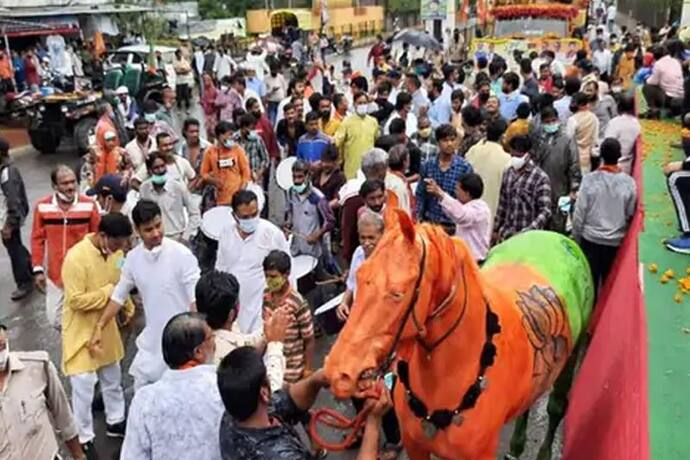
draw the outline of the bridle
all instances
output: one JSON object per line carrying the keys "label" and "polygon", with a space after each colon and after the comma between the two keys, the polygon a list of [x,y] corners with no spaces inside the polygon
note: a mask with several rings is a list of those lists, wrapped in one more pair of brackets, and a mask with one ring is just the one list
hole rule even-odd
{"label": "bridle", "polygon": [[[487,383],[486,372],[494,363],[498,351],[492,338],[501,331],[499,318],[492,310],[488,301],[484,298],[485,308],[485,340],[479,357],[478,370],[474,380],[461,396],[456,406],[448,408],[432,409],[413,391],[410,379],[410,364],[402,359],[397,362],[397,376],[405,391],[405,397],[410,410],[421,422],[422,430],[428,438],[433,438],[439,430],[444,430],[451,425],[460,426],[465,420],[466,412],[474,408]],[[424,330],[416,315],[415,308],[419,297],[427,251],[425,239],[421,236],[422,252],[419,268],[419,274],[415,282],[413,295],[406,309],[401,323],[385,359],[374,374],[379,377],[387,373],[395,357],[395,351],[407,323],[411,317],[417,332],[416,341],[427,351],[427,356],[456,330],[463,318],[467,309],[468,293],[464,270],[462,264],[460,272],[465,293],[462,310],[450,327],[440,338],[429,344],[423,340]],[[454,282],[450,292],[438,307],[434,308],[424,324],[438,316],[455,296],[455,287],[457,283]]]}
{"label": "bridle", "polygon": [[426,240],[421,236],[422,254],[419,264],[419,273],[415,282],[413,294],[407,306],[400,325],[395,335],[392,343],[383,362],[376,370],[375,374],[379,376],[386,374],[395,358],[395,351],[400,340],[403,332],[408,322],[411,318],[417,333],[416,340],[426,351],[429,354],[452,334],[461,322],[467,308],[468,295],[466,281],[464,274],[464,267],[461,266],[460,272],[463,284],[464,294],[463,308],[460,314],[448,330],[438,339],[429,344],[423,339],[424,333],[424,325],[429,321],[437,317],[450,303],[455,296],[457,283],[453,283],[450,292],[439,305],[435,307],[424,323],[421,323],[416,314],[416,305],[419,299],[424,270],[426,264],[427,250]]}

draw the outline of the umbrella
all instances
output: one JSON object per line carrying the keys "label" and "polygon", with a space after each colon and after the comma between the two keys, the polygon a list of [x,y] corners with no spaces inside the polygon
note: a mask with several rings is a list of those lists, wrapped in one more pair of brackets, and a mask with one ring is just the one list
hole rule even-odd
{"label": "umbrella", "polygon": [[394,36],[394,41],[402,41],[416,47],[427,48],[434,50],[438,50],[442,49],[441,44],[433,37],[426,32],[412,29],[404,29]]}

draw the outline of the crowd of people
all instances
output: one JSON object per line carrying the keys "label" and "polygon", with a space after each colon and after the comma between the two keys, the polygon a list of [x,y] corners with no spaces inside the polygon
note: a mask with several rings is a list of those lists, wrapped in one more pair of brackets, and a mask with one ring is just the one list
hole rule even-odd
{"label": "crowd of people", "polygon": [[[23,245],[20,230],[31,210],[20,173],[10,160],[8,143],[0,138],[0,166],[2,238],[10,256],[17,289],[10,295],[14,301],[30,295],[35,286],[46,295],[46,318],[62,335],[60,371],[70,379],[72,408],[46,353],[10,352],[6,328],[0,327],[0,387],[11,402],[0,413],[15,420],[16,436],[8,437],[10,459],[51,458],[59,453],[50,418],[75,459],[96,458],[92,409],[97,381],[104,404],[107,436],[124,437],[121,459],[188,458],[312,458],[315,449],[304,442],[291,425],[309,421],[305,414],[327,382],[315,359],[316,340],[322,328],[302,282],[293,271],[297,256],[314,257],[316,280],[342,284],[345,293],[334,315],[345,324],[356,301],[358,267],[373,253],[395,211],[400,209],[416,222],[434,224],[464,241],[478,264],[483,263],[492,247],[526,230],[550,230],[573,236],[589,261],[597,292],[604,283],[636,208],[638,196],[632,173],[641,128],[636,116],[635,89],[640,84],[649,107],[646,117],[657,118],[663,109],[676,116],[687,111],[683,79],[683,46],[671,29],[662,37],[640,26],[633,30],[594,26],[592,44],[566,59],[547,47],[531,53],[466,55],[458,34],[451,34],[445,51],[418,56],[406,46],[394,52],[380,39],[368,55],[374,67],[358,70],[345,65],[340,76],[322,62],[289,78],[277,62],[268,64],[262,75],[253,67],[218,64],[191,70],[201,83],[198,92],[166,87],[161,104],[149,99],[132,111],[129,95],[121,91],[113,102],[102,102],[89,160],[79,173],[61,164],[50,175],[53,193],[34,203],[30,250]],[[375,459],[379,451],[379,428],[382,424],[386,442],[381,458],[395,458],[400,451],[400,433],[385,390],[379,400],[365,402],[371,407],[358,458]],[[134,381],[135,395],[127,411],[122,385],[123,329],[130,327],[137,311],[143,311],[145,325],[136,340],[136,354],[128,370]],[[690,161],[669,164],[665,169],[677,208],[688,210]],[[291,184],[279,220],[268,220],[277,166],[288,160]],[[667,245],[690,253],[690,216],[679,213],[684,237]],[[217,235],[199,230],[206,215],[225,208]],[[184,97],[183,109],[200,103],[205,119],[178,118],[177,101]],[[131,140],[123,120],[131,121]],[[683,119],[690,134],[690,116]]]}

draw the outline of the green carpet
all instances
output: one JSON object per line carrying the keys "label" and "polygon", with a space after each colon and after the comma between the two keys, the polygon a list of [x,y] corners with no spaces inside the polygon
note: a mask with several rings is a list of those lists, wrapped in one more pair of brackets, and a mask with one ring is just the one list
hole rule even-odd
{"label": "green carpet", "polygon": [[[640,259],[644,266],[644,285],[649,345],[649,398],[651,458],[655,460],[673,460],[690,458],[690,293],[684,295],[679,289],[678,279],[690,276],[686,271],[690,266],[690,257],[669,252],[662,244],[663,239],[678,235],[678,227],[674,209],[668,193],[662,167],[666,162],[683,158],[683,150],[670,148],[669,143],[680,141],[680,125],[670,122],[642,121],[645,157],[643,168],[645,221],[644,230],[640,238]],[[675,276],[665,284],[661,283],[662,274],[669,269],[675,271]],[[652,263],[658,265],[658,273],[652,273],[649,268]]]}

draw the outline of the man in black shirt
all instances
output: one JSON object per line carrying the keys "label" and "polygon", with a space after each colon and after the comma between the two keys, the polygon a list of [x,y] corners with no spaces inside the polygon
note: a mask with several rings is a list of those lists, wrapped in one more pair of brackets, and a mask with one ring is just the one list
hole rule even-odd
{"label": "man in black shirt", "polygon": [[[223,460],[308,460],[313,458],[310,449],[304,445],[292,425],[301,419],[301,415],[312,406],[321,388],[327,385],[323,371],[316,371],[310,376],[284,389],[271,393],[265,367],[260,354],[252,347],[240,347],[228,354],[221,362],[218,368],[218,388],[226,410],[220,425],[220,445]],[[370,400],[371,411],[367,419],[361,447],[357,460],[377,459],[379,430],[381,418],[391,407],[388,393],[384,391],[379,401]]]}
{"label": "man in black shirt", "polygon": [[[306,128],[304,123],[298,113],[298,107],[293,101],[284,106],[284,118],[278,122],[276,129],[276,134],[277,140],[280,146],[287,151],[287,156],[295,156],[299,139],[302,135],[306,133]],[[300,102],[300,108],[302,103]]]}

